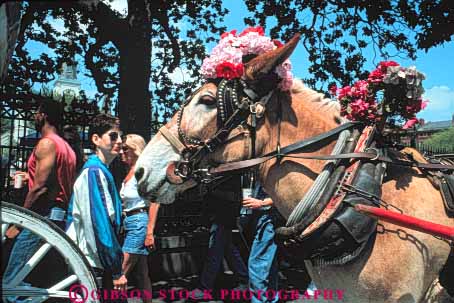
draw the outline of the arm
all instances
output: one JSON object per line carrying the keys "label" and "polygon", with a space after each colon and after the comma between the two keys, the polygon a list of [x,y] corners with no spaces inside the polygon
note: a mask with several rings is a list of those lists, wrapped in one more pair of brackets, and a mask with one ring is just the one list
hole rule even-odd
{"label": "arm", "polygon": [[271,198],[266,198],[263,200],[255,198],[249,197],[246,198],[242,200],[244,201],[242,202],[243,206],[248,208],[255,209],[256,209],[267,206],[272,206],[273,204],[273,202]]}
{"label": "arm", "polygon": [[40,140],[35,150],[36,162],[36,168],[33,186],[29,191],[25,199],[24,206],[26,208],[31,208],[38,205],[38,202],[46,202],[52,200],[55,193],[50,193],[50,189],[55,182],[56,178],[55,166],[56,154],[56,150],[55,143],[49,139],[45,138]]}
{"label": "arm", "polygon": [[144,245],[150,249],[155,249],[154,229],[156,223],[160,205],[159,203],[152,203],[154,202],[150,203],[149,212],[149,217],[148,221],[147,232],[145,241]]}
{"label": "arm", "polygon": [[253,209],[257,209],[263,207],[270,206],[274,205],[272,200],[263,189],[260,185],[258,185],[255,190],[254,197],[248,197],[244,199],[242,203],[244,207],[250,208]]}
{"label": "arm", "polygon": [[122,249],[118,241],[110,216],[113,209],[112,205],[113,201],[109,191],[107,181],[100,169],[94,168],[90,168],[88,174],[89,197],[90,205],[90,212],[95,239],[97,248],[98,256],[103,267],[112,271],[113,277],[114,279],[118,279],[123,275],[122,268],[122,264],[123,254]]}

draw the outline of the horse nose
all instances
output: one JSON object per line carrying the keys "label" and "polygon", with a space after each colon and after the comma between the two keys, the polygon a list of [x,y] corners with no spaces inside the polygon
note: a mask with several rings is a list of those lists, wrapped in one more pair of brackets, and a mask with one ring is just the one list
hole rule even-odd
{"label": "horse nose", "polygon": [[140,181],[144,174],[144,169],[143,167],[139,167],[136,171],[135,173],[135,177],[138,183]]}

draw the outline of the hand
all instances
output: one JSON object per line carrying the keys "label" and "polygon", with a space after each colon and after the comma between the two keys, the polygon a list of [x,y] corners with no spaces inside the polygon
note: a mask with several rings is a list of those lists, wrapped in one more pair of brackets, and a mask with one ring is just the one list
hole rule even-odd
{"label": "hand", "polygon": [[16,171],[14,177],[18,175],[22,175],[22,180],[24,183],[28,183],[29,179],[29,174],[26,172],[20,171]]}
{"label": "hand", "polygon": [[150,252],[156,249],[155,244],[155,239],[153,233],[147,233],[144,244]]}
{"label": "hand", "polygon": [[113,281],[114,289],[116,290],[123,291],[127,289],[127,279],[125,275],[123,275],[118,279],[114,279]]}
{"label": "hand", "polygon": [[264,205],[262,200],[250,197],[246,197],[248,198],[243,199],[242,205],[247,208],[253,209],[257,209],[263,207],[261,206],[265,206]]}
{"label": "hand", "polygon": [[21,231],[22,230],[18,227],[14,225],[11,225],[7,230],[5,234],[6,238],[10,239],[14,239]]}

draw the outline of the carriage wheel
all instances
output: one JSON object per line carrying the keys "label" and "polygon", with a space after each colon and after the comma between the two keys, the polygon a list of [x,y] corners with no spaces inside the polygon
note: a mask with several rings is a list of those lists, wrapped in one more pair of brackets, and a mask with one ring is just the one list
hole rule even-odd
{"label": "carriage wheel", "polygon": [[[49,299],[55,303],[55,299],[50,298],[59,298],[58,303],[62,300],[67,301],[71,298],[71,302],[99,302],[95,296],[88,296],[97,288],[95,276],[87,260],[75,243],[59,228],[51,221],[33,212],[13,204],[8,203],[1,201],[2,245],[5,240],[5,234],[9,225],[12,224],[19,226],[23,229],[27,229],[42,238],[42,245],[28,261],[26,265],[20,270],[11,283],[2,285],[2,298],[11,296],[28,297],[27,302],[44,302]],[[42,287],[24,286],[23,282],[32,271],[48,253],[53,248],[63,259],[69,268],[67,277],[48,287]],[[74,297],[75,294],[69,292],[71,285],[75,291],[75,285],[83,285],[82,289],[78,287],[77,292],[84,295]],[[42,274],[47,277],[53,270],[49,268],[49,272]]]}

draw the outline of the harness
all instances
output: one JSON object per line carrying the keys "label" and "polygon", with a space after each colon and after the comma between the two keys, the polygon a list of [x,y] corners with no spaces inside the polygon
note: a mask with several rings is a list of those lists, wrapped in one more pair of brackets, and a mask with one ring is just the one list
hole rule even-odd
{"label": "harness", "polygon": [[[236,173],[262,164],[272,159],[292,158],[326,160],[331,161],[327,174],[321,186],[317,181],[313,184],[321,188],[307,191],[313,194],[309,207],[302,207],[307,199],[303,199],[290,216],[286,226],[278,229],[277,234],[284,246],[297,255],[312,261],[314,265],[343,264],[356,258],[375,238],[377,220],[355,210],[354,206],[358,205],[390,207],[381,199],[381,184],[387,165],[394,165],[419,168],[425,172],[434,171],[454,171],[454,165],[450,164],[417,162],[410,159],[399,159],[388,153],[385,145],[374,127],[355,122],[347,122],[325,133],[282,147],[280,145],[280,126],[281,122],[280,103],[278,113],[278,134],[276,150],[256,158],[255,154],[256,120],[261,118],[263,111],[259,115],[257,108],[265,109],[266,104],[274,92],[266,92],[259,94],[248,87],[246,83],[239,79],[229,80],[223,79],[218,86],[217,97],[218,128],[214,136],[204,141],[187,136],[182,129],[181,122],[185,108],[198,91],[188,98],[179,111],[177,116],[178,138],[165,125],[159,131],[181,155],[182,160],[168,166],[167,179],[172,183],[181,183],[190,178],[209,184],[229,173]],[[215,151],[219,147],[240,135],[248,135],[250,139],[250,147],[249,159],[222,164],[215,167],[202,167],[200,163],[204,156]],[[314,152],[338,139],[340,135],[346,138],[341,144],[340,153],[329,155],[310,155],[304,154]]]}

